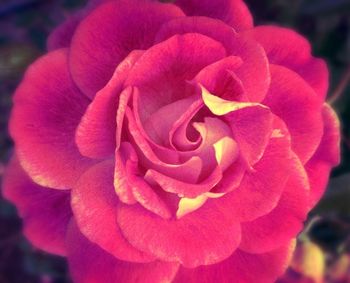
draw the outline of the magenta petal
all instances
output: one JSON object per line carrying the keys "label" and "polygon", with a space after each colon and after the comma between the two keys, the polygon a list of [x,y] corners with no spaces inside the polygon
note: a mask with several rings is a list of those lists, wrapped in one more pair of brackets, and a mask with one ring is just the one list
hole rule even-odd
{"label": "magenta petal", "polygon": [[223,213],[220,207],[215,204],[215,200],[208,200],[201,208],[186,215],[179,219],[173,220],[165,220],[149,212],[137,204],[130,206],[122,204],[118,207],[117,220],[123,234],[133,246],[152,254],[161,259],[167,261],[176,261],[188,267],[194,267],[204,264],[212,264],[220,261],[231,255],[238,245],[241,237],[240,230],[240,226],[232,213],[227,214]]}
{"label": "magenta petal", "polygon": [[98,6],[108,1],[113,1],[111,0],[89,0],[89,1],[86,7],[66,19],[63,23],[53,30],[49,36],[47,43],[47,47],[50,52],[56,49],[65,48],[69,47],[71,43],[72,38],[78,26],[83,19],[94,9]]}
{"label": "magenta petal", "polygon": [[289,175],[292,166],[289,136],[288,132],[282,122],[275,118],[274,127],[281,133],[277,136],[272,136],[263,156],[251,169],[247,171],[239,187],[222,197],[216,200],[221,207],[235,212],[241,221],[251,221],[266,214],[276,207],[281,196]]}
{"label": "magenta petal", "polygon": [[239,101],[244,100],[245,96],[245,91],[242,83],[239,79],[234,73],[235,69],[239,68],[243,63],[240,57],[233,56],[229,56],[215,63],[208,66],[199,72],[195,79],[199,84],[203,86],[211,93],[224,99],[229,100],[234,100]]}
{"label": "magenta petal", "polygon": [[162,107],[173,102],[187,97],[193,95],[193,86],[187,82],[192,80],[199,71],[206,66],[223,58],[226,56],[226,51],[222,44],[204,35],[193,33],[189,33],[184,35],[176,35],[167,40],[155,45],[146,51],[131,71],[125,85],[135,86],[139,91],[139,104],[143,108],[138,109],[140,117],[142,123],[153,113]]}
{"label": "magenta petal", "polygon": [[140,176],[138,160],[137,154],[130,143],[124,142],[121,145],[120,150],[116,152],[116,162],[114,180],[115,189],[121,201],[128,204],[132,204],[138,202],[145,208],[162,217],[167,219],[171,217],[171,213],[164,202],[157,194],[152,187],[147,184],[143,177]]}
{"label": "magenta petal", "polygon": [[47,47],[49,51],[56,50],[54,49],[66,48],[70,46],[71,40],[76,29],[80,22],[84,17],[84,13],[77,13],[69,18],[55,29],[53,31],[50,35],[47,42]]}
{"label": "magenta petal", "polygon": [[72,222],[69,226],[67,235],[68,261],[72,277],[75,283],[109,283],[113,282],[124,283],[133,283],[137,282],[154,283],[171,282],[175,275],[178,269],[178,264],[156,261],[149,263],[137,263],[125,261],[121,261],[106,252],[83,236],[74,222]]}
{"label": "magenta petal", "polygon": [[324,99],[327,93],[329,77],[327,67],[324,61],[319,59],[314,58],[311,54],[311,47],[307,39],[290,29],[273,26],[260,26],[245,32],[250,37],[252,37],[258,41],[264,48],[269,59],[270,63],[284,66],[293,70],[306,80],[319,96]]}
{"label": "magenta petal", "polygon": [[204,16],[210,18],[216,18],[225,22],[233,27],[237,31],[249,29],[253,27],[253,20],[249,10],[245,4],[242,0],[218,0],[214,1],[210,0],[177,0],[175,3],[181,7],[185,13],[189,16]]}
{"label": "magenta petal", "polygon": [[147,172],[145,177],[149,182],[158,184],[164,190],[168,192],[177,194],[182,197],[194,198],[206,192],[209,192],[222,178],[222,173],[221,169],[218,165],[213,171],[206,179],[201,182],[196,184],[192,184],[187,182],[178,180],[154,170],[150,169]]}
{"label": "magenta petal", "polygon": [[321,112],[322,106],[322,101],[316,94],[311,87],[308,86],[303,79],[294,72],[284,67],[275,65],[271,65],[271,69],[272,79],[270,89],[263,103],[269,107],[273,113],[280,117],[286,124],[291,135],[292,141],[292,148],[304,165],[315,152],[320,142],[323,132],[323,125]]}
{"label": "magenta petal", "polygon": [[[142,51],[132,51],[124,61],[119,64],[114,73],[112,78],[104,88],[98,92],[94,99],[87,109],[80,123],[76,133],[76,141],[80,151],[84,155],[93,158],[102,159],[114,154],[116,146],[116,131],[120,134],[123,122],[125,107],[127,103],[132,91],[130,88],[126,89],[122,92],[123,83],[128,74],[129,71],[137,60],[143,53]],[[119,114],[117,119],[117,109],[120,109],[118,114]]]}
{"label": "magenta petal", "polygon": [[266,283],[275,282],[276,279],[283,274],[287,267],[291,257],[294,247],[294,243],[281,247],[268,253],[260,254],[251,254],[238,250],[230,257],[222,262],[214,265],[202,266],[194,269],[180,268],[173,282],[174,283],[193,282],[210,283],[214,282],[227,283]]}
{"label": "magenta petal", "polygon": [[70,205],[70,193],[67,191],[60,191],[42,187],[34,183],[22,169],[16,157],[13,157],[6,170],[3,185],[3,193],[6,198],[16,205],[20,216],[23,218],[24,226],[24,233],[31,243],[37,247],[45,251],[63,256],[66,254],[65,237],[68,223],[72,216]]}
{"label": "magenta petal", "polygon": [[340,126],[339,121],[335,113],[326,103],[323,107],[324,133],[319,147],[314,155],[308,162],[305,167],[309,177],[311,189],[311,204],[312,206],[319,201],[325,189],[328,182],[329,175],[332,167],[338,165],[340,161]]}
{"label": "magenta petal", "polygon": [[75,131],[89,103],[87,97],[80,93],[70,78],[67,59],[67,50],[62,49],[50,53],[42,57],[29,68],[14,97],[14,106],[10,123],[10,131],[16,145],[17,154],[21,164],[29,175],[40,185],[61,189],[71,188],[82,173],[93,164],[93,160],[83,157],[80,153],[75,143]]}
{"label": "magenta petal", "polygon": [[[163,26],[157,36],[157,42],[159,42],[175,35],[190,33],[198,33],[209,37],[221,43],[225,48],[229,55],[241,58],[242,62],[241,66],[236,69],[234,73],[237,78],[237,81],[241,81],[247,97],[249,101],[256,102],[262,101],[268,90],[270,82],[270,78],[269,63],[264,49],[254,40],[235,33],[233,29],[221,22],[216,20],[203,17],[185,17],[172,20],[165,24]],[[229,59],[224,59],[223,61],[224,65]],[[208,69],[212,69],[209,65]],[[215,60],[213,63],[219,60]]]}
{"label": "magenta petal", "polygon": [[130,245],[122,235],[116,222],[116,209],[119,201],[117,196],[114,191],[113,185],[114,161],[107,160],[96,165],[87,171],[82,176],[72,190],[72,209],[78,226],[81,231],[88,239],[119,259],[123,260],[139,262],[147,262],[154,259],[153,257],[139,251]]}
{"label": "magenta petal", "polygon": [[247,162],[241,157],[240,157],[230,166],[223,172],[223,176],[221,180],[211,191],[213,193],[225,193],[230,192],[239,187],[244,176],[248,168]]}
{"label": "magenta petal", "polygon": [[151,1],[134,1],[114,1],[103,4],[97,8],[86,18],[80,24],[72,40],[70,59],[70,65],[72,72],[73,79],[84,93],[90,97],[94,97],[96,92],[102,88],[110,79],[116,67],[132,50],[139,49],[148,49],[153,43],[154,37],[162,24],[174,18],[183,16],[182,11],[174,5],[170,4],[164,4]]}
{"label": "magenta petal", "polygon": [[270,251],[288,243],[290,239],[296,237],[303,227],[303,223],[306,219],[308,213],[310,209],[309,202],[309,198],[310,188],[307,175],[302,165],[296,156],[294,159],[294,166],[291,170],[292,172],[286,185],[280,200],[275,209],[268,214],[257,219],[251,222],[242,223],[242,240],[240,245],[240,249],[251,253],[262,253]]}
{"label": "magenta petal", "polygon": [[268,108],[261,105],[251,107],[247,107],[239,110],[233,111],[226,115],[225,117],[230,123],[234,139],[238,144],[242,155],[250,166],[255,164],[261,158],[270,139],[272,131],[273,116]]}

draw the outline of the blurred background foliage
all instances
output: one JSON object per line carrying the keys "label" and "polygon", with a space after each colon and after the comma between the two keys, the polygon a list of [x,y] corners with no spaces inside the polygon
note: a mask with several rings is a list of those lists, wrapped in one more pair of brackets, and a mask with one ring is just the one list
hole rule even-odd
{"label": "blurred background foliage", "polygon": [[[246,0],[254,16],[256,24],[274,24],[293,28],[310,40],[315,55],[326,59],[331,73],[331,85],[329,93],[329,100],[341,119],[342,127],[342,164],[333,171],[329,186],[323,199],[310,215],[307,227],[299,238],[299,249],[288,272],[288,277],[291,273],[298,281],[282,281],[286,282],[315,282],[350,283],[349,263],[350,247],[350,89],[349,85],[350,75],[350,0]],[[12,143],[7,133],[7,125],[11,104],[11,97],[27,66],[46,51],[46,40],[50,31],[67,17],[85,4],[85,0],[0,0],[0,179],[12,149]],[[31,246],[21,234],[21,222],[16,213],[16,209],[0,197],[0,283],[69,283],[65,261],[61,258],[45,254]],[[310,269],[315,270],[314,274],[310,273]],[[310,264],[310,258],[314,265]]]}

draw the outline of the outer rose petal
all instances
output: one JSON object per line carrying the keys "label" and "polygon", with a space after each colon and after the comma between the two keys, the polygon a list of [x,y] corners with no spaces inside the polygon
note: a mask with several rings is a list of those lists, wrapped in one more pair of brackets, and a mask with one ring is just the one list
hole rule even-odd
{"label": "outer rose petal", "polygon": [[202,265],[217,263],[231,255],[235,250],[239,244],[241,235],[240,231],[240,227],[232,210],[228,213],[224,213],[214,200],[209,199],[201,208],[186,215],[179,219],[169,220],[165,220],[157,216],[138,205],[126,205],[122,204],[118,207],[117,216],[117,220],[123,234],[133,246],[152,254],[165,261],[174,261],[179,262],[185,266],[193,268]]}
{"label": "outer rose petal", "polygon": [[307,176],[305,170],[296,155],[293,161],[294,165],[291,175],[285,187],[282,195],[276,208],[269,213],[251,222],[242,223],[242,240],[240,245],[240,249],[251,253],[262,253],[270,251],[289,242],[291,238],[294,238],[301,230],[303,226],[303,222],[306,218],[307,214],[310,210],[309,201],[309,185]]}
{"label": "outer rose petal", "polygon": [[284,67],[274,65],[270,65],[272,78],[270,89],[263,103],[269,107],[273,113],[280,117],[286,124],[291,135],[292,141],[292,149],[299,157],[304,165],[315,152],[320,142],[323,131],[322,114],[321,116],[322,105],[322,101],[311,88],[307,85],[303,79],[294,72]]}
{"label": "outer rose petal", "polygon": [[138,282],[151,283],[156,283],[171,282],[175,275],[178,269],[178,264],[174,263],[169,263],[157,261],[150,263],[134,263],[126,261],[121,261],[107,253],[84,237],[80,232],[77,226],[74,222],[71,222],[67,235],[68,260],[71,274],[75,283],[110,283],[114,282],[123,283],[134,283]]}
{"label": "outer rose petal", "polygon": [[[209,37],[221,43],[225,48],[229,55],[240,57],[243,62],[240,67],[234,70],[234,73],[242,83],[249,101],[256,102],[262,101],[268,90],[270,83],[270,73],[268,60],[264,50],[255,40],[247,38],[235,33],[233,29],[221,22],[217,20],[204,17],[185,17],[172,20],[163,25],[157,36],[157,43],[174,35],[190,33],[198,33]],[[214,84],[218,76],[212,76],[211,79]],[[212,66],[208,66],[208,71],[212,71]],[[207,72],[204,68],[203,72]],[[224,62],[226,58],[222,60]]]}
{"label": "outer rose petal", "polygon": [[229,258],[215,265],[201,266],[194,269],[180,268],[173,282],[174,283],[193,282],[210,283],[214,282],[227,283],[262,283],[275,282],[276,279],[283,274],[289,263],[295,245],[294,240],[292,243],[281,247],[268,253],[260,254],[251,254],[238,250]]}
{"label": "outer rose petal", "polygon": [[16,205],[20,215],[23,219],[24,225],[24,234],[34,245],[41,249],[50,253],[61,255],[66,255],[65,236],[69,220],[73,217],[70,207],[70,196],[69,192],[63,191],[58,191],[42,187],[33,182],[22,169],[16,157],[13,157],[6,170],[3,186],[3,192],[5,197]]}
{"label": "outer rose petal", "polygon": [[116,222],[116,208],[118,204],[118,198],[114,191],[113,184],[114,165],[113,161],[107,160],[96,165],[87,171],[82,176],[72,190],[72,208],[77,224],[84,235],[91,241],[97,244],[103,249],[118,258],[123,260],[141,262],[145,262],[153,259],[153,257],[147,255],[137,250],[130,245],[121,234],[118,226]]}
{"label": "outer rose petal", "polygon": [[76,128],[89,103],[88,99],[78,90],[72,81],[69,74],[66,49],[61,49],[47,54],[32,65],[28,70],[14,97],[14,106],[10,123],[10,131],[16,145],[16,150],[20,161],[26,172],[40,185],[61,189],[66,189],[72,187],[78,178],[87,168],[93,164],[92,160],[82,156],[76,146],[74,137]]}
{"label": "outer rose petal", "polygon": [[182,11],[172,4],[164,4],[145,0],[139,1],[122,1],[110,2],[103,4],[92,12],[79,26],[72,40],[70,59],[70,65],[73,78],[81,90],[90,97],[93,97],[97,91],[101,89],[110,79],[116,66],[133,50],[138,49],[148,49],[152,44],[155,36],[161,25],[171,19],[183,16]]}
{"label": "outer rose petal", "polygon": [[273,26],[260,26],[245,32],[250,37],[254,37],[264,48],[271,63],[281,65],[290,68],[296,72],[307,81],[320,97],[324,99],[327,93],[329,77],[327,66],[323,60],[312,57],[310,44],[305,38],[290,29]]}
{"label": "outer rose petal", "polygon": [[218,0],[214,1],[210,0],[177,0],[175,3],[183,9],[187,15],[192,16],[204,16],[210,18],[216,18],[225,22],[233,27],[237,31],[249,29],[253,27],[253,20],[249,10],[245,4],[242,0]]}
{"label": "outer rose petal", "polygon": [[47,43],[47,47],[49,51],[53,51],[53,50],[62,48],[66,48],[70,46],[71,40],[76,29],[80,22],[84,17],[83,13],[78,13],[70,17],[63,23],[52,31],[52,32],[49,36]]}
{"label": "outer rose petal", "polygon": [[153,113],[160,109],[161,107],[187,97],[193,95],[193,86],[187,82],[192,80],[199,71],[206,66],[223,58],[227,55],[225,49],[221,43],[204,35],[193,33],[188,33],[183,35],[176,35],[167,40],[155,45],[146,51],[131,71],[126,82],[126,86],[134,86],[138,88],[139,92],[139,101],[140,109],[134,109],[134,111],[139,111],[141,122],[144,122]]}
{"label": "outer rose petal", "polygon": [[229,211],[226,213],[237,215],[240,221],[251,221],[266,214],[276,207],[281,196],[284,188],[287,181],[293,165],[292,160],[292,153],[290,149],[290,143],[289,134],[284,125],[278,118],[275,118],[274,127],[280,135],[272,136],[263,156],[251,169],[250,172],[246,172],[238,188],[222,197],[215,200],[218,204],[217,205]]}
{"label": "outer rose petal", "polygon": [[69,17],[60,25],[52,31],[48,38],[47,45],[48,50],[51,51],[62,48],[66,48],[70,46],[71,40],[78,26],[83,19],[94,9],[99,5],[112,0],[90,0],[87,5],[84,9]]}
{"label": "outer rose petal", "polygon": [[[93,101],[87,109],[80,123],[76,133],[76,141],[80,151],[84,155],[93,158],[103,159],[113,154],[116,147],[116,127],[120,133],[122,127],[124,114],[120,112],[120,116],[117,120],[117,109],[128,103],[128,100],[123,98],[131,96],[128,94],[123,95],[121,94],[124,81],[127,76],[129,71],[137,60],[144,53],[141,51],[132,51],[118,66],[115,71],[112,78],[104,88],[98,92]],[[125,89],[125,93],[131,92],[131,89]]]}
{"label": "outer rose petal", "polygon": [[324,192],[325,189],[328,182],[329,175],[332,167],[338,165],[340,161],[340,126],[339,121],[335,113],[329,106],[325,104],[323,108],[324,130],[324,134],[320,145],[314,156],[310,160],[305,167],[309,177],[311,189],[311,206],[314,206],[319,200]]}

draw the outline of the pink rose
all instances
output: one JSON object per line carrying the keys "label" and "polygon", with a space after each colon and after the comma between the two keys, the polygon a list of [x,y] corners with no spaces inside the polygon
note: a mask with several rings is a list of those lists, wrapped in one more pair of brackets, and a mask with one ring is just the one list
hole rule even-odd
{"label": "pink rose", "polygon": [[29,68],[15,95],[10,130],[15,143],[16,155],[8,167],[5,183],[5,196],[16,204],[23,219],[25,234],[35,245],[47,251],[67,257],[74,282],[84,283],[135,282],[208,282],[263,283],[274,282],[284,271],[290,258],[294,241],[308,213],[322,195],[332,166],[339,163],[339,125],[335,114],[324,102],[328,85],[328,71],[324,61],[312,57],[309,44],[303,37],[288,29],[271,26],[254,27],[251,15],[242,0],[179,0],[174,4],[165,4],[149,0],[92,1],[88,8],[67,21],[53,33],[49,40],[50,51]]}

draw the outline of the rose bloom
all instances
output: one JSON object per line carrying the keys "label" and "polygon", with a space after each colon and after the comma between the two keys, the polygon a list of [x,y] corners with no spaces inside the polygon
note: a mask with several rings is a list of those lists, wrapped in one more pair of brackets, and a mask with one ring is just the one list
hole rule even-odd
{"label": "rose bloom", "polygon": [[17,206],[24,223],[24,233],[34,245],[46,251],[67,257],[72,278],[78,283],[140,282],[206,282],[263,283],[274,282],[287,268],[298,232],[302,229],[307,214],[320,198],[325,188],[331,168],[339,162],[339,125],[335,114],[324,102],[328,86],[328,72],[325,62],[312,56],[308,41],[292,30],[271,26],[254,27],[250,12],[241,0],[181,0],[166,4],[149,0],[91,1],[87,8],[75,15],[53,32],[48,41],[49,52],[30,66],[16,92],[9,131],[15,143],[15,154],[8,167],[4,183],[5,196]]}

